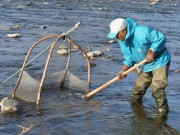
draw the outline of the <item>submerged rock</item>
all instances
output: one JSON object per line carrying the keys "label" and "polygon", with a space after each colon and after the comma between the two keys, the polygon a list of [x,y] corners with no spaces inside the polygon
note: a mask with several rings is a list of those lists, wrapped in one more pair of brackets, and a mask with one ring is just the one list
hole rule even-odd
{"label": "submerged rock", "polygon": [[18,38],[22,36],[20,33],[16,33],[14,34],[8,34],[7,36],[10,38]]}
{"label": "submerged rock", "polygon": [[91,57],[90,60],[93,61],[97,61],[99,59],[96,57]]}
{"label": "submerged rock", "polygon": [[21,10],[25,8],[27,6],[21,5],[16,7],[18,8],[17,9]]}
{"label": "submerged rock", "polygon": [[0,6],[4,6],[4,4],[0,4]]}
{"label": "submerged rock", "polygon": [[111,50],[112,49],[108,48],[107,47],[106,52],[110,52]]}
{"label": "submerged rock", "polygon": [[93,52],[88,52],[87,55],[89,57],[95,57],[95,53]]}
{"label": "submerged rock", "polygon": [[27,4],[25,5],[27,6],[32,6],[34,4],[31,2]]}
{"label": "submerged rock", "polygon": [[65,49],[61,49],[57,51],[57,54],[63,56],[67,55],[68,53],[69,52]]}
{"label": "submerged rock", "polygon": [[87,52],[92,52],[92,49],[89,45],[87,48]]}
{"label": "submerged rock", "polygon": [[0,103],[1,107],[1,113],[13,113],[19,111],[20,107],[19,103],[17,103],[19,102],[14,99],[10,97],[4,97],[1,101]]}
{"label": "submerged rock", "polygon": [[179,73],[180,71],[180,70],[176,69],[175,68],[175,73]]}
{"label": "submerged rock", "polygon": [[160,1],[158,0],[150,0],[150,5],[154,5],[158,3]]}
{"label": "submerged rock", "polygon": [[[97,66],[95,63],[90,63],[90,67],[94,67]],[[88,65],[86,65],[81,68],[88,69]]]}
{"label": "submerged rock", "polygon": [[102,56],[104,54],[100,51],[94,51],[92,52],[88,52],[87,55],[89,57],[93,57]]}
{"label": "submerged rock", "polygon": [[106,43],[111,44],[118,42],[115,40],[111,40]]}
{"label": "submerged rock", "polygon": [[96,55],[94,56],[102,56],[102,52],[100,51],[94,51],[92,52]]}
{"label": "submerged rock", "polygon": [[73,49],[77,49],[75,50],[79,49],[79,47],[75,45],[74,44]]}
{"label": "submerged rock", "polygon": [[93,67],[98,66],[94,63],[90,63],[90,66]]}
{"label": "submerged rock", "polygon": [[48,28],[44,25],[43,25],[39,28],[44,29]]}
{"label": "submerged rock", "polygon": [[59,7],[63,7],[64,5],[60,3],[61,4],[58,4]]}
{"label": "submerged rock", "polygon": [[59,46],[59,49],[68,49],[68,45],[67,44],[63,44]]}
{"label": "submerged rock", "polygon": [[11,31],[15,29],[20,29],[22,27],[19,25],[15,25],[17,26],[10,27],[5,30],[7,31]]}

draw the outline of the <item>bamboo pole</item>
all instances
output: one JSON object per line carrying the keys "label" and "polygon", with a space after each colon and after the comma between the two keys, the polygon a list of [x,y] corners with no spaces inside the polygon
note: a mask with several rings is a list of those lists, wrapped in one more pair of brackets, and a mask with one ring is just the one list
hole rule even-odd
{"label": "bamboo pole", "polygon": [[[105,88],[112,84],[113,83],[118,80],[118,76],[114,78],[102,85],[94,90],[93,90],[82,97],[83,98],[89,98],[96,94],[97,93],[101,91]],[[131,72],[136,69],[136,68],[140,66],[146,62],[146,59],[144,60],[139,63],[135,65],[131,68],[128,70],[122,73],[125,75],[129,74]]]}
{"label": "bamboo pole", "polygon": [[71,42],[79,48],[85,57],[86,60],[88,65],[88,86],[89,88],[87,89],[90,89],[91,79],[91,67],[89,59],[85,50],[79,45],[74,41],[71,39],[69,39]]}
{"label": "bamboo pole", "polygon": [[34,47],[36,46],[41,42],[47,39],[52,38],[56,38],[59,36],[57,35],[50,35],[52,36],[48,36],[43,38],[35,43],[30,49],[27,54],[21,69],[20,68],[20,72],[19,77],[14,90],[12,97],[14,98],[15,96],[16,91],[19,85],[20,81],[22,77],[23,71],[25,67],[27,61]]}
{"label": "bamboo pole", "polygon": [[[41,42],[49,38],[54,38],[58,39],[54,42],[56,43],[54,43],[49,46],[39,54],[32,60],[30,62],[34,61],[34,60],[47,50],[51,47],[51,50],[50,50],[49,55],[51,55],[50,52],[52,53],[53,49],[56,44],[60,39],[61,38],[74,30],[80,25],[80,22],[79,22],[76,24],[69,30],[65,33],[64,32],[61,36],[57,35],[51,35],[43,38],[36,42],[30,49],[27,54],[21,69],[19,70],[20,72],[19,77],[14,90],[12,97],[15,98],[15,95],[21,79],[22,77],[23,71],[26,65],[27,65],[26,63],[34,47],[40,43]],[[43,76],[41,80],[40,87],[39,86],[39,91],[41,92],[42,87],[41,84],[42,86],[45,78],[46,72],[47,71],[44,71]],[[40,93],[39,94],[38,92],[37,104],[39,104],[40,97]],[[46,63],[48,67],[49,62],[47,59],[47,62]],[[49,57],[51,57],[52,56],[49,56],[48,58],[49,60],[51,59]],[[11,75],[11,78],[15,75],[14,73],[12,77]],[[10,78],[6,80],[6,81],[10,79]],[[18,73],[18,72],[19,71],[15,72]]]}
{"label": "bamboo pole", "polygon": [[42,86],[43,86],[47,71],[50,59],[51,59],[52,53],[54,48],[57,43],[62,37],[64,35],[62,35],[58,37],[51,47],[48,57],[46,63],[42,78],[41,79],[41,80],[38,92],[37,98],[36,105],[39,105],[40,101]]}
{"label": "bamboo pole", "polygon": [[[31,63],[41,55],[49,49],[52,45],[53,44],[50,45],[41,52],[26,64],[25,67],[29,65]],[[78,28],[78,27],[80,24],[80,22],[79,22],[76,24],[70,29],[65,33],[61,34],[63,35],[67,35],[68,34],[77,28]],[[1,84],[3,85],[9,80],[13,77],[22,70],[20,69],[17,71],[9,77],[2,83]],[[47,37],[44,38],[40,39],[44,41]],[[42,42],[40,40],[38,42]],[[35,44],[37,45],[39,43]],[[59,35],[54,35],[57,36]]]}
{"label": "bamboo pole", "polygon": [[71,42],[72,41],[68,40],[69,41],[68,50],[68,58],[65,70],[63,77],[61,81],[61,86],[59,87],[63,88],[65,79],[66,79],[67,70],[68,70],[71,58]]}

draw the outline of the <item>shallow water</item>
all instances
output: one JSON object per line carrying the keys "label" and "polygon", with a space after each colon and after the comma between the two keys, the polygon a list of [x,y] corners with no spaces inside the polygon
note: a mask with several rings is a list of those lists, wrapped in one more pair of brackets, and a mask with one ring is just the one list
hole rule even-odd
{"label": "shallow water", "polygon": [[[94,51],[99,50],[109,56],[114,55],[115,61],[102,57],[98,57],[98,61],[93,61],[97,66],[92,69],[92,82],[91,89],[98,87],[116,76],[122,65],[122,56],[117,43],[113,44],[106,44],[110,40],[106,37],[109,31],[109,23],[114,19],[118,17],[132,17],[140,24],[152,26],[165,34],[167,38],[167,46],[172,56],[169,78],[169,84],[167,89],[166,89],[170,110],[166,124],[180,133],[180,107],[179,102],[180,98],[180,73],[175,73],[174,70],[179,69],[180,43],[179,45],[180,26],[179,22],[180,18],[180,0],[162,0],[155,5],[150,5],[150,1],[138,0],[134,1],[126,0],[105,0],[101,1],[95,0],[72,0],[68,0],[59,2],[58,0],[47,1],[41,0],[37,1],[9,0],[2,0],[0,3],[0,60],[0,81],[1,83],[20,68],[31,45],[43,37],[54,34],[61,34],[65,32],[80,20],[81,24],[78,29],[69,34],[70,37],[85,49],[90,45]],[[132,73],[124,80],[113,84],[98,94],[92,99],[81,99],[79,95],[66,91],[61,91],[57,89],[42,92],[40,108],[36,108],[35,104],[31,103],[21,102],[22,108],[20,112],[15,114],[0,115],[0,134],[19,134],[23,132],[22,127],[30,127],[26,134],[87,134],[128,135],[140,134],[145,135],[163,135],[170,134],[166,127],[158,123],[156,107],[154,100],[151,95],[151,89],[148,90],[144,100],[144,105],[139,108],[135,108],[131,106],[130,101],[131,89],[138,74]],[[83,56],[78,54],[80,52],[73,52],[73,56],[70,68],[71,72],[83,79],[87,80],[87,69],[83,67],[86,65]],[[53,53],[51,65],[47,72],[50,72],[65,68],[67,57],[65,56],[60,57]],[[42,72],[47,57],[47,53],[32,63],[28,70],[35,75]],[[0,98],[11,95],[17,80],[17,75],[7,83],[6,86],[0,85]],[[52,40],[41,43],[32,53],[30,59],[52,43]],[[11,33],[21,33],[23,37],[16,39],[6,37]],[[16,26],[20,25],[21,29],[14,29],[11,31],[6,31],[7,28]],[[46,26],[46,29],[41,29],[42,24]],[[107,47],[111,49],[111,52],[106,52]],[[58,5],[63,3],[63,7]],[[27,6],[30,2],[31,6]]]}

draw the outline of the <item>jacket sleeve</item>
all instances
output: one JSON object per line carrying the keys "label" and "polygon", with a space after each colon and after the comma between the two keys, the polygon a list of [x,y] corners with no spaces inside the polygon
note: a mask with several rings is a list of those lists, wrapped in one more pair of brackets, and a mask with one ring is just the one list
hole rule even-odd
{"label": "jacket sleeve", "polygon": [[160,53],[165,47],[166,37],[161,33],[151,28],[150,27],[148,33],[147,37],[149,41],[151,44],[150,49],[155,52],[156,52],[156,54]]}
{"label": "jacket sleeve", "polygon": [[128,55],[124,54],[123,53],[124,59],[123,64],[124,64],[130,67],[134,66],[135,62],[135,61],[132,60]]}

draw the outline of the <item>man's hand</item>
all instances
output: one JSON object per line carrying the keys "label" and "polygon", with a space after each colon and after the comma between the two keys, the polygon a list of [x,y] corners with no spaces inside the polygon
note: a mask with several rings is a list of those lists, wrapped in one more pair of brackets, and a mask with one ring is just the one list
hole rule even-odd
{"label": "man's hand", "polygon": [[118,74],[118,79],[119,81],[127,77],[127,75],[124,75],[123,72],[124,72],[130,68],[129,66],[125,65],[124,64],[121,70]]}
{"label": "man's hand", "polygon": [[154,52],[150,49],[148,49],[146,57],[146,62],[148,63],[152,63],[150,62],[154,61],[155,57],[155,52]]}
{"label": "man's hand", "polygon": [[118,74],[118,79],[119,81],[127,77],[128,76],[121,73],[125,72],[121,70]]}

